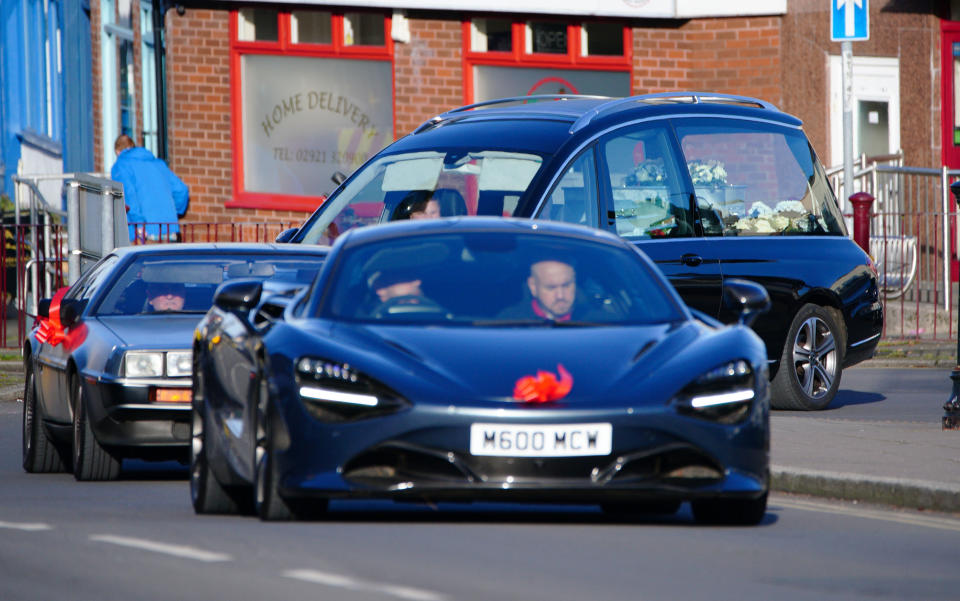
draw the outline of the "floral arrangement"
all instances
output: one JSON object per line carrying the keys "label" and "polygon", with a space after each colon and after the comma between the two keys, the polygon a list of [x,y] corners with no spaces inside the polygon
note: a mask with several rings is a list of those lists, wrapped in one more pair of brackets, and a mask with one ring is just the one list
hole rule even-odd
{"label": "floral arrangement", "polygon": [[720,161],[714,160],[690,160],[687,164],[694,186],[720,186],[727,184],[727,173]]}
{"label": "floral arrangement", "polygon": [[658,162],[651,160],[645,160],[637,165],[632,173],[625,178],[624,184],[627,186],[632,186],[656,184],[661,184],[667,180],[662,166]]}

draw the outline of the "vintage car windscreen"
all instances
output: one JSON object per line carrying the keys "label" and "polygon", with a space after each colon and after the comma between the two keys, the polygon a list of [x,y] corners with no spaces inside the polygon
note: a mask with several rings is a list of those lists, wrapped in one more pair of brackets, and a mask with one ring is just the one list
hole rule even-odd
{"label": "vintage car windscreen", "polygon": [[684,318],[682,310],[664,285],[637,256],[636,251],[588,241],[540,235],[497,233],[463,233],[459,234],[431,234],[414,238],[371,242],[346,251],[325,287],[326,295],[318,311],[319,316],[370,323],[409,323],[445,325],[503,326],[644,324],[670,322]]}
{"label": "vintage car windscreen", "polygon": [[676,130],[695,191],[706,234],[729,236],[770,235],[845,235],[844,225],[834,197],[812,148],[801,131],[756,121],[734,120],[683,119],[676,122]]}
{"label": "vintage car windscreen", "polygon": [[133,315],[159,313],[204,313],[211,307],[214,293],[222,282],[231,279],[253,279],[281,281],[308,285],[322,266],[323,257],[314,255],[278,256],[270,255],[180,254],[170,255],[141,256],[120,274],[96,309],[95,315]]}
{"label": "vintage car windscreen", "polygon": [[329,244],[340,234],[353,227],[405,219],[479,215],[496,216],[513,216],[522,195],[544,162],[544,158],[536,154],[488,150],[466,151],[432,150],[384,156],[369,164],[341,190],[329,200],[318,220],[312,223],[302,239],[304,243]]}

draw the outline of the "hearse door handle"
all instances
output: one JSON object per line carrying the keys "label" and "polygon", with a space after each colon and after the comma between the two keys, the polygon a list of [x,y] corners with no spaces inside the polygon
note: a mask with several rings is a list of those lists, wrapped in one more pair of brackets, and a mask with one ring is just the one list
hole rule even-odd
{"label": "hearse door handle", "polygon": [[703,261],[701,256],[691,253],[687,253],[689,254],[684,254],[681,258],[681,262],[685,265],[692,267],[695,267],[701,265]]}

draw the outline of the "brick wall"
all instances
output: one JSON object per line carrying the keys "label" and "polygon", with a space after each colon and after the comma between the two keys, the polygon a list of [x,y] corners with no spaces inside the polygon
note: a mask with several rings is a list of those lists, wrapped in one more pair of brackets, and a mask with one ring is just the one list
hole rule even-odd
{"label": "brick wall", "polygon": [[463,104],[462,36],[460,22],[456,20],[440,20],[410,19],[411,43],[395,43],[395,53],[396,135],[400,137],[410,132],[426,120],[442,112]]}
{"label": "brick wall", "polygon": [[[899,60],[900,134],[906,164],[912,166],[939,167],[941,160],[940,116],[940,44],[939,19],[931,10],[930,3],[919,0],[903,0],[892,10],[884,3],[870,3],[870,40],[853,42],[853,54],[860,57],[891,57]],[[788,14],[784,17],[783,36],[783,76],[782,87],[786,91],[781,108],[801,118],[808,136],[823,162],[840,165],[843,156],[830,157],[829,70],[829,56],[840,56],[841,43],[830,41],[828,5],[820,0],[790,0]]]}
{"label": "brick wall", "polygon": [[636,27],[632,29],[633,56],[632,94],[641,94],[691,89],[688,80],[688,74],[693,65],[690,59],[689,43],[685,31],[676,26],[665,24],[648,27]]}
{"label": "brick wall", "polygon": [[777,17],[700,19],[680,23],[662,22],[650,27],[634,27],[633,32],[633,52],[634,56],[633,93],[640,94],[680,90],[708,91],[752,96],[778,104],[782,94],[780,59],[781,45],[781,19]]}
{"label": "brick wall", "polygon": [[224,205],[233,199],[233,178],[230,88],[229,11],[189,9],[182,16],[173,11],[168,11],[166,23],[167,36],[168,134],[168,163],[190,188],[190,205],[182,223],[250,223],[268,221],[299,223],[305,218],[304,212],[238,208],[228,208]]}

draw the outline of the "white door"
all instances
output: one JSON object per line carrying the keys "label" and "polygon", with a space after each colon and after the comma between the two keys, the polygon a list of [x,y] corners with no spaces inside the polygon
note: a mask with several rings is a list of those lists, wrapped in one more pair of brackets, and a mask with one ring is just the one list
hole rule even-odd
{"label": "white door", "polygon": [[[899,59],[895,58],[853,56],[853,95],[852,110],[854,135],[853,146],[855,158],[861,155],[873,156],[896,153],[900,148]],[[841,166],[843,162],[843,113],[842,64],[840,56],[830,56],[830,153],[825,162],[832,166]]]}

